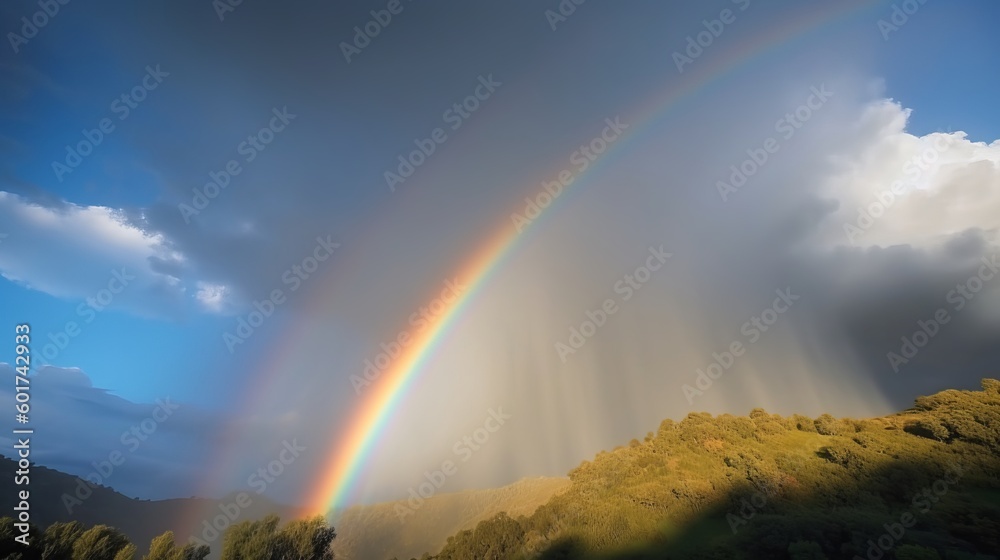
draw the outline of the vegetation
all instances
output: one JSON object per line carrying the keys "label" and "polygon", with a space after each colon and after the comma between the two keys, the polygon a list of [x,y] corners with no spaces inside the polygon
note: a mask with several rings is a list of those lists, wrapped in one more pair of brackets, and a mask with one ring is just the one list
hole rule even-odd
{"label": "vegetation", "polygon": [[[137,548],[121,532],[105,525],[98,525],[86,530],[78,523],[55,523],[40,534],[33,526],[30,532],[29,547],[14,541],[17,532],[12,517],[0,518],[0,560],[136,560]],[[222,552],[222,560],[333,560],[330,544],[335,536],[333,528],[327,525],[322,517],[294,521],[279,529],[277,515],[258,521],[246,521],[233,526],[227,532]],[[142,560],[204,560],[210,553],[209,546],[177,545],[173,532],[167,532],[151,540],[149,552]]]}
{"label": "vegetation", "polygon": [[530,515],[513,518],[503,513],[451,538],[434,560],[623,558],[736,559],[746,558],[797,559],[881,558],[959,560],[995,560],[1000,549],[1000,382],[987,378],[979,391],[948,391],[917,399],[913,408],[892,416],[866,420],[837,419],[825,414],[814,420],[798,415],[786,418],[756,409],[747,417],[695,413],[680,422],[665,421],[642,442],[601,453],[570,472],[571,486]]}
{"label": "vegetation", "polygon": [[384,560],[392,558],[407,559],[442,549],[449,537],[462,530],[474,528],[479,522],[493,517],[502,511],[512,516],[529,515],[555,495],[570,487],[569,478],[538,477],[523,479],[505,487],[438,494],[426,499],[414,510],[410,500],[351,507],[341,513],[334,519],[338,534],[333,549],[338,559],[359,560],[367,559]]}
{"label": "vegetation", "polygon": [[[681,422],[665,421],[645,438],[584,462],[569,473],[570,485],[551,493],[547,503],[518,514],[499,512],[450,538],[436,555],[425,554],[421,560],[728,559],[775,559],[996,560],[1000,545],[1000,381],[986,379],[980,391],[946,391],[916,400],[914,408],[886,417],[862,420],[840,419],[824,414],[814,420],[800,415],[781,417],[756,408],[746,417],[692,413]],[[335,531],[321,518],[294,521],[281,528],[277,515],[237,524],[225,532],[221,560],[332,560]],[[104,525],[85,527],[79,523],[53,523],[43,533],[32,527],[29,548],[14,542],[14,521],[0,518],[0,558],[14,560],[132,560],[137,549],[120,531]],[[153,539],[146,560],[204,560],[208,547],[178,546],[169,532]]]}
{"label": "vegetation", "polygon": [[330,545],[335,537],[334,529],[328,526],[322,517],[291,522],[282,529],[278,529],[279,521],[278,516],[270,516],[260,521],[247,521],[234,525],[227,530],[223,545],[222,560],[333,560],[333,555],[330,551]]}

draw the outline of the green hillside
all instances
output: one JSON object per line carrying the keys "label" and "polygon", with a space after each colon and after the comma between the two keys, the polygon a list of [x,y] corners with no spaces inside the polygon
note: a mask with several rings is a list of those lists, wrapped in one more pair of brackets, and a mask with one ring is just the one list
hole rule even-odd
{"label": "green hillside", "polygon": [[913,408],[891,416],[863,420],[777,416],[756,408],[748,417],[691,414],[681,422],[665,421],[642,441],[601,454],[570,472],[571,487],[527,517],[501,514],[455,536],[434,558],[441,560],[484,560],[539,557],[553,559],[598,558],[770,559],[877,558],[966,560],[996,558],[1000,550],[1000,381],[984,379],[982,391],[950,390],[917,399]]}

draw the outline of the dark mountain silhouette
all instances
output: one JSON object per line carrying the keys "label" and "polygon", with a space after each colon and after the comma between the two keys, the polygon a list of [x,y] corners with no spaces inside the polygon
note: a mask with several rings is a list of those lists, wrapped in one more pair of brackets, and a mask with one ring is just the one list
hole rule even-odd
{"label": "dark mountain silhouette", "polygon": [[[127,497],[106,486],[91,487],[78,477],[38,465],[32,465],[29,484],[31,523],[42,528],[56,522],[78,521],[87,527],[100,524],[113,526],[121,531],[143,551],[153,538],[169,530],[174,532],[179,538],[186,539],[192,529],[179,524],[188,511],[211,511],[221,501],[233,502],[234,498],[219,500],[191,498],[150,501]],[[25,488],[14,485],[17,462],[6,457],[0,457],[0,510],[7,515],[15,509],[17,490]],[[254,503],[241,513],[241,520],[258,520],[273,512],[286,519],[298,516],[299,511],[255,496]],[[75,496],[81,484],[93,494],[74,506],[71,513],[64,503],[64,495]],[[87,494],[80,490],[80,497]]]}

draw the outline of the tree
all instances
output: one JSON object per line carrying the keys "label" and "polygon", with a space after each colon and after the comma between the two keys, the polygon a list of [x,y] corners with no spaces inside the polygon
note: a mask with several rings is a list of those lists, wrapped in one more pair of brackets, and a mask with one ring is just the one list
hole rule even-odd
{"label": "tree", "polygon": [[832,415],[824,413],[815,420],[814,423],[816,431],[822,435],[838,435],[843,432],[843,429],[840,422],[835,418]]}
{"label": "tree", "polygon": [[222,554],[222,560],[269,560],[276,552],[276,537],[279,518],[275,515],[271,515],[259,521],[245,521],[231,526],[226,532],[224,539]]}
{"label": "tree", "polygon": [[72,557],[73,546],[76,541],[84,532],[84,527],[78,522],[74,521],[69,523],[56,522],[49,526],[45,531],[43,537],[43,548],[41,556],[42,560],[60,560]]}
{"label": "tree", "polygon": [[15,520],[10,517],[2,517],[0,521],[0,558],[7,560],[36,560],[41,558],[39,541],[40,537],[39,532],[33,525],[29,526],[27,547],[14,539],[22,534],[15,525]]}
{"label": "tree", "polygon": [[81,534],[73,546],[72,560],[123,560],[116,555],[131,544],[125,535],[113,528],[105,525],[97,525]]}
{"label": "tree", "polygon": [[182,550],[182,560],[205,560],[210,553],[210,547],[206,545],[196,546],[192,544],[187,544]]}
{"label": "tree", "polygon": [[144,557],[144,560],[202,560],[209,554],[210,550],[208,546],[197,547],[192,544],[188,544],[182,547],[177,546],[173,532],[168,531],[163,534],[153,539],[150,546],[150,550],[148,555]]}
{"label": "tree", "polygon": [[1000,380],[987,378],[981,379],[981,386],[984,392],[996,394],[1000,394]]}
{"label": "tree", "polygon": [[137,547],[133,544],[129,543],[128,545],[123,548],[114,556],[114,560],[134,560],[137,552]]}
{"label": "tree", "polygon": [[173,533],[169,531],[154,538],[151,542],[149,553],[144,558],[144,560],[179,560],[177,554],[175,541]]}
{"label": "tree", "polygon": [[334,528],[328,525],[321,516],[305,520],[293,521],[279,531],[278,526],[280,521],[277,516],[271,515],[259,521],[247,521],[234,525],[226,532],[222,554],[222,560],[332,560],[333,556],[330,545],[335,536]]}
{"label": "tree", "polygon": [[309,519],[292,521],[280,531],[279,537],[291,558],[302,560],[333,560],[333,554],[329,547],[336,535],[333,527],[329,526],[321,515]]}

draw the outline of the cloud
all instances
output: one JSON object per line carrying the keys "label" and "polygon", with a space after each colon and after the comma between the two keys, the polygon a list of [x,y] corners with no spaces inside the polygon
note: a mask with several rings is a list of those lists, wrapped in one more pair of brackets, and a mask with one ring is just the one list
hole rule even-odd
{"label": "cloud", "polygon": [[[127,495],[161,499],[191,493],[198,478],[199,464],[210,450],[211,441],[203,436],[205,426],[219,421],[213,415],[182,403],[175,403],[166,395],[152,403],[131,402],[101,388],[94,387],[86,373],[76,368],[61,368],[46,366],[31,375],[30,426],[36,432],[31,456],[41,464],[84,478],[95,470],[92,463],[105,461],[114,450],[122,453],[126,459],[102,482]],[[13,383],[0,387],[0,398],[13,403]],[[0,363],[0,374],[12,380],[16,373],[10,364]],[[0,437],[6,450],[15,442],[9,434]],[[163,479],[164,484],[150,487],[148,480]],[[138,435],[131,433],[134,428],[139,430]]]}
{"label": "cloud", "polygon": [[[510,481],[512,473],[559,473],[581,457],[644,433],[664,417],[680,418],[695,409],[744,414],[757,405],[773,412],[865,416],[890,412],[911,405],[913,397],[951,387],[974,388],[1000,364],[1000,275],[960,309],[947,297],[981,270],[983,258],[996,253],[1000,209],[994,164],[998,144],[972,143],[962,131],[918,135],[907,129],[909,110],[881,96],[832,102],[803,126],[729,202],[720,201],[714,183],[773,131],[774,117],[786,113],[809,84],[787,91],[750,92],[754,105],[738,104],[731,119],[721,102],[691,113],[691,126],[681,118],[646,138],[650,158],[641,148],[608,165],[592,186],[536,227],[530,243],[518,248],[476,298],[477,309],[463,316],[463,329],[443,340],[387,432],[370,467],[370,495],[378,496],[395,483],[401,496],[423,471],[450,456],[449,446],[475,425],[475,415],[501,403],[516,417],[455,479],[453,484],[471,487]],[[552,343],[565,340],[607,297],[620,298],[612,286],[642,263],[648,245],[663,243],[675,256],[598,330],[564,365],[557,357]],[[842,227],[877,190],[887,188],[902,180],[897,199],[852,246]],[[735,341],[742,341],[748,350],[692,405],[681,390]],[[896,372],[887,357],[942,307],[952,318],[913,359]],[[776,289],[789,289],[802,298],[751,346],[741,326],[772,304]],[[953,144],[920,174],[907,174],[906,164],[944,138]],[[706,112],[721,111],[711,122],[725,122],[725,135],[706,125]],[[858,90],[831,80],[837,94]],[[434,435],[413,441],[413,431]]]}
{"label": "cloud", "polygon": [[[80,369],[45,366],[30,375],[31,398],[28,427],[35,429],[32,458],[42,465],[84,478],[95,471],[94,463],[105,461],[112,452],[120,452],[126,459],[101,483],[129,496],[151,499],[162,499],[199,494],[204,491],[202,482],[213,473],[213,461],[237,424],[253,434],[252,443],[242,442],[257,449],[259,457],[246,465],[266,464],[267,458],[282,440],[302,431],[304,419],[294,412],[275,418],[263,418],[253,415],[221,415],[165,395],[150,402],[134,402],[115,395],[112,391],[94,386],[88,375]],[[0,401],[14,402],[13,382],[0,387]],[[15,377],[14,366],[0,362],[0,375],[9,380]],[[10,433],[0,436],[0,445],[9,450],[14,442]],[[227,481],[244,477],[255,468],[227,474]]]}
{"label": "cloud", "polygon": [[[585,171],[519,242],[463,310],[462,327],[442,336],[388,430],[369,478],[374,493],[406,489],[424,468],[438,468],[456,439],[477,428],[489,407],[509,406],[516,418],[453,484],[495,485],[526,474],[562,474],[577,461],[692,411],[680,388],[741,334],[740,325],[769,305],[776,289],[790,288],[803,299],[695,407],[743,414],[755,405],[781,412],[869,414],[906,406],[915,395],[954,386],[971,388],[1000,361],[1000,303],[991,284],[901,372],[894,372],[885,358],[997,246],[997,144],[976,143],[957,130],[919,135],[908,129],[910,111],[851,75],[858,60],[871,60],[864,41],[831,36],[729,76],[648,123],[637,105],[650,92],[689,85],[662,58],[705,16],[658,7],[642,14],[605,7],[579,15],[556,43],[540,12],[461,6],[440,10],[411,8],[352,65],[340,64],[338,44],[371,16],[344,3],[323,7],[246,5],[221,24],[208,7],[168,2],[156,10],[126,8],[60,23],[71,35],[108,36],[124,78],[153,61],[176,73],[114,136],[105,153],[117,161],[116,143],[134,151],[151,177],[149,197],[101,198],[100,206],[80,206],[34,188],[11,169],[0,168],[6,187],[28,195],[0,194],[0,215],[10,236],[0,247],[0,270],[8,278],[59,297],[90,298],[124,265],[137,279],[113,304],[138,313],[165,315],[182,308],[222,314],[286,286],[282,274],[312,254],[316,236],[332,235],[345,248],[280,309],[296,316],[267,328],[294,325],[294,344],[280,362],[263,362],[275,382],[259,407],[231,413],[211,430],[178,428],[133,463],[196,476],[204,464],[183,446],[223,445],[236,457],[224,475],[237,482],[272,452],[258,443],[265,432],[308,439],[314,466],[360,402],[350,383],[428,300],[510,213],[562,168],[577,169],[569,156],[598,132],[593,126],[619,113],[635,134]],[[80,472],[150,408],[97,388],[78,370],[44,369],[39,378],[75,416],[50,411],[79,441],[60,439],[56,459]],[[381,178],[399,155],[441,123],[441,111],[469,92],[470,76],[493,72],[505,85],[395,194],[388,193]],[[564,366],[552,348],[644,260],[648,246],[662,244],[676,256]],[[198,392],[206,375],[220,374],[222,392],[265,381],[249,374],[276,348],[262,335],[216,372],[206,359],[179,373]],[[13,103],[8,114],[34,116],[30,130],[46,130],[27,93],[51,91],[44,74],[0,66],[0,74],[18,80],[0,94]],[[118,90],[93,92],[57,73],[87,117],[54,120],[44,138],[78,133]],[[714,186],[768,137],[782,138],[780,149],[725,203]],[[287,105],[300,119],[248,162],[240,144],[269,120],[272,107]],[[789,138],[778,137],[774,122],[807,101],[811,86],[826,83],[835,95]],[[178,210],[232,159],[245,168],[188,224]],[[80,49],[62,48],[59,67],[83,67],[99,57]],[[857,220],[886,188],[894,198],[862,228]],[[950,146],[913,173],[909,166],[944,138]],[[600,34],[645,37],[643,41],[591,41]],[[5,142],[10,162],[31,161]],[[34,51],[63,34],[53,26]],[[636,60],[627,72],[605,60]],[[777,8],[760,19],[772,23],[785,15]],[[107,434],[99,443],[85,433],[91,428]],[[138,489],[146,469],[125,484]],[[528,29],[512,47],[509,32]],[[864,231],[848,238],[845,223]],[[143,207],[114,208],[138,199]]]}
{"label": "cloud", "polygon": [[857,152],[838,156],[844,163],[840,172],[827,181],[825,194],[840,202],[839,211],[829,217],[834,227],[825,232],[828,242],[835,244],[849,243],[861,247],[904,245],[924,246],[945,243],[954,236],[978,229],[987,238],[995,242],[1000,224],[1000,140],[988,144],[969,140],[964,132],[940,132],[917,136],[905,131],[910,112],[891,100],[881,100],[868,107],[857,124],[858,129],[870,133],[858,136]]}
{"label": "cloud", "polygon": [[127,222],[120,210],[99,206],[82,206],[66,203],[60,207],[43,206],[14,194],[0,191],[0,217],[8,233],[0,257],[0,275],[9,280],[56,297],[79,300],[98,297],[103,289],[115,294],[110,305],[146,315],[168,316],[177,314],[177,303],[183,301],[184,291],[180,278],[170,273],[164,263],[183,264],[183,257],[166,244],[162,235],[152,235]]}
{"label": "cloud", "polygon": [[231,297],[231,291],[226,285],[203,282],[198,282],[196,285],[198,290],[195,297],[205,310],[216,313],[220,313],[227,309],[231,308],[230,295]]}
{"label": "cloud", "polygon": [[[854,115],[838,126],[843,141],[836,150],[819,143],[808,148],[826,155],[831,167],[816,179],[801,177],[780,187],[788,197],[807,184],[806,198],[823,202],[829,210],[815,217],[803,232],[805,241],[789,252],[781,271],[808,289],[814,310],[801,335],[803,343],[843,363],[852,363],[872,380],[895,407],[906,406],[913,396],[935,392],[944,387],[975,387],[979,378],[995,374],[1000,358],[1000,337],[995,327],[1000,321],[1000,280],[985,263],[995,263],[1000,251],[1000,144],[973,141],[961,130],[915,135],[907,129],[912,111],[889,99],[877,99],[855,108]],[[921,324],[943,310],[950,321],[903,367],[893,367],[889,352],[900,353],[905,338],[911,337]],[[959,294],[968,283],[977,289],[970,299]]]}

